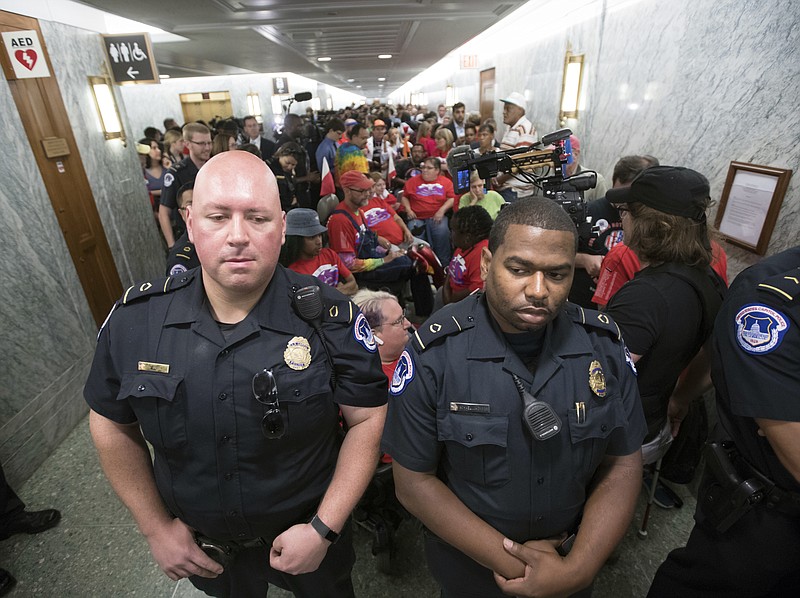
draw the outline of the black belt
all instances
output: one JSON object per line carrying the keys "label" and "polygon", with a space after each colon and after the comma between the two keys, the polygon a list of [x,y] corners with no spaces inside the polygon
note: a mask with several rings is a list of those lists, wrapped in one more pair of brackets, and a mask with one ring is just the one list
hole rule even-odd
{"label": "black belt", "polygon": [[766,476],[753,466],[745,459],[741,457],[736,461],[754,476],[758,478],[764,482],[766,486],[764,498],[759,502],[765,507],[776,512],[784,514],[793,517],[800,517],[800,494],[786,490],[774,484],[771,479]]}

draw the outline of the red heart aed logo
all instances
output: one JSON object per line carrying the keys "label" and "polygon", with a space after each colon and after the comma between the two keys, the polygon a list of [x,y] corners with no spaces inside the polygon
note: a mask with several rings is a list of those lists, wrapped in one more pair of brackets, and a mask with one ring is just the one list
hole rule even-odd
{"label": "red heart aed logo", "polygon": [[38,56],[36,52],[31,49],[26,50],[17,50],[14,55],[18,62],[22,64],[26,68],[29,70],[33,69],[37,61]]}

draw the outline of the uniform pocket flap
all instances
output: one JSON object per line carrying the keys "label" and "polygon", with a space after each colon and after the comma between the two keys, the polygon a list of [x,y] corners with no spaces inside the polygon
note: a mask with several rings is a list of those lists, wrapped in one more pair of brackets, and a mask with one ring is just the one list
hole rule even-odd
{"label": "uniform pocket flap", "polygon": [[177,392],[178,385],[182,382],[182,377],[168,374],[162,374],[154,372],[137,372],[132,374],[124,374],[121,381],[121,385],[117,400],[142,397],[152,397],[161,398],[172,402]]}
{"label": "uniform pocket flap", "polygon": [[508,417],[504,415],[453,415],[449,413],[439,421],[438,440],[443,441],[454,441],[466,447],[471,447],[483,445],[491,445],[503,447],[507,447],[508,425]]}
{"label": "uniform pocket flap", "polygon": [[608,397],[601,403],[586,403],[585,417],[580,422],[575,408],[569,411],[569,424],[571,440],[575,443],[594,438],[607,438],[613,430],[624,425],[620,418],[620,410],[613,397]]}

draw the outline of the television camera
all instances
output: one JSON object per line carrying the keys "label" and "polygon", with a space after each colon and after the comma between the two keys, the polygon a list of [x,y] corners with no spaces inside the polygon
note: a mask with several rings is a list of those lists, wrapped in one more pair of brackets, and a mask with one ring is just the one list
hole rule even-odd
{"label": "television camera", "polygon": [[592,227],[587,222],[586,206],[583,191],[596,187],[597,175],[592,171],[585,171],[573,176],[567,176],[567,165],[573,162],[571,146],[569,139],[572,130],[565,128],[546,135],[536,144],[504,151],[488,152],[481,155],[467,146],[460,146],[452,150],[447,157],[448,168],[454,180],[456,192],[460,194],[468,192],[471,171],[476,170],[482,179],[491,180],[501,172],[510,174],[515,179],[529,183],[542,190],[542,194],[559,204],[573,220],[581,235],[590,236]]}

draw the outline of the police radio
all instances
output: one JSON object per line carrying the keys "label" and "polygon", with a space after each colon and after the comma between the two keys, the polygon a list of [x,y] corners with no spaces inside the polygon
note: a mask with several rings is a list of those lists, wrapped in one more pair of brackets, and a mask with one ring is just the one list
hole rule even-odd
{"label": "police radio", "polygon": [[331,369],[331,387],[333,388],[336,383],[336,373],[331,355],[328,348],[328,343],[321,326],[324,306],[320,288],[316,285],[311,285],[301,288],[293,287],[292,292],[292,303],[299,316],[313,328],[320,338],[326,357]]}
{"label": "police radio", "polygon": [[535,439],[541,441],[557,436],[561,429],[561,420],[553,408],[547,403],[536,399],[526,391],[522,382],[517,376],[512,374],[515,385],[524,403],[523,416],[523,420],[529,430]]}

